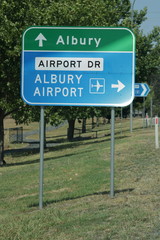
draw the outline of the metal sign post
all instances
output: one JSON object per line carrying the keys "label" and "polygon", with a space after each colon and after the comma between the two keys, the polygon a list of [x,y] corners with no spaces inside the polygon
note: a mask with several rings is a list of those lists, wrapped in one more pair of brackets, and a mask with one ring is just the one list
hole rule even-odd
{"label": "metal sign post", "polygon": [[42,209],[43,207],[43,177],[44,173],[43,175],[44,163],[44,108],[45,107],[41,106],[40,111],[40,164],[39,181],[39,209]]}
{"label": "metal sign post", "polygon": [[143,99],[143,129],[145,126],[145,116],[146,108],[146,104],[145,100],[146,100],[144,96]]}
{"label": "metal sign post", "polygon": [[155,148],[158,149],[159,147],[159,138],[158,129],[159,121],[158,116],[155,116]]}
{"label": "metal sign post", "polygon": [[111,110],[111,152],[110,167],[110,195],[112,199],[114,196],[114,160],[115,144],[115,138],[114,134],[115,130],[115,110],[113,107]]}
{"label": "metal sign post", "polygon": [[133,128],[133,101],[130,105],[130,131],[132,134]]}
{"label": "metal sign post", "polygon": [[150,104],[150,119],[151,129],[153,124],[153,122],[152,124],[153,118],[153,99],[151,95]]}

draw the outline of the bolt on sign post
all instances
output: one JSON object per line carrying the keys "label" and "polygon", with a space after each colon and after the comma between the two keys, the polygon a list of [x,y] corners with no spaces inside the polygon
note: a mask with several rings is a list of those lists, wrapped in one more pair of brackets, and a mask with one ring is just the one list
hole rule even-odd
{"label": "bolt on sign post", "polygon": [[26,103],[35,106],[92,106],[100,106],[121,107],[129,105],[133,101],[134,97],[135,60],[135,38],[130,29],[119,27],[112,28],[92,27],[56,27],[34,26],[25,30],[23,34],[22,47],[21,96]]}
{"label": "bolt on sign post", "polygon": [[155,148],[158,149],[159,147],[159,137],[158,130],[159,120],[157,116],[155,116]]}

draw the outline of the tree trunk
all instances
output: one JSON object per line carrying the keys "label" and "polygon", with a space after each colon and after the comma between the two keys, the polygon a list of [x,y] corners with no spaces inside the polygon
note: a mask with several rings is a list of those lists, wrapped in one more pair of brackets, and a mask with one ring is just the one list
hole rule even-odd
{"label": "tree trunk", "polygon": [[103,125],[107,124],[106,123],[106,119],[107,118],[103,117]]}
{"label": "tree trunk", "polygon": [[0,108],[0,166],[2,166],[6,164],[6,162],[4,160],[4,124],[3,119],[4,121],[4,115],[2,110]]}
{"label": "tree trunk", "polygon": [[97,117],[96,122],[96,126],[99,127],[99,117]]}
{"label": "tree trunk", "polygon": [[67,135],[67,139],[70,141],[72,141],[74,137],[74,131],[75,123],[75,119],[72,119],[68,120],[68,126],[69,124]]}
{"label": "tree trunk", "polygon": [[94,122],[94,117],[92,117],[92,128],[93,130],[95,125]]}
{"label": "tree trunk", "polygon": [[86,133],[86,119],[85,117],[82,121],[82,133]]}

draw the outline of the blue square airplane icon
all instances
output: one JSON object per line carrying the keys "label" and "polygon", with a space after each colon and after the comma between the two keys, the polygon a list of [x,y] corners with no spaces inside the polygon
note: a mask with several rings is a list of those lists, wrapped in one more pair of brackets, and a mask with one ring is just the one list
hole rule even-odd
{"label": "blue square airplane icon", "polygon": [[90,81],[90,94],[104,94],[105,92],[105,79],[103,78],[91,78]]}

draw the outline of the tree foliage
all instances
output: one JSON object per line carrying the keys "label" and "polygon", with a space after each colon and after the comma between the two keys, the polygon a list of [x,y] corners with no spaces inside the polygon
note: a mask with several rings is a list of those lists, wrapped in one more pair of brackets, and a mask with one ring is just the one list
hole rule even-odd
{"label": "tree foliage", "polygon": [[[129,27],[133,29],[137,38],[137,57],[136,80],[137,82],[146,81],[152,84],[151,76],[157,76],[159,60],[159,29],[155,28],[152,33],[146,36],[139,30],[140,24],[145,20],[147,8],[140,11],[134,11],[133,23],[131,23],[131,4],[129,0],[48,0],[0,0],[0,56],[1,60],[0,69],[0,153],[3,150],[3,120],[5,116],[12,113],[18,122],[28,122],[36,118],[37,120],[39,110],[35,107],[26,106],[20,96],[20,65],[22,32],[28,27],[33,25],[70,26],[122,26]],[[56,108],[52,107],[48,110],[50,114],[55,113],[54,117],[46,119],[53,123],[55,119],[56,122],[60,115],[61,118],[74,119],[79,117],[84,118],[91,112],[97,114],[100,110],[91,110],[87,108],[76,108],[71,107],[63,108]],[[3,163],[3,156],[0,154],[0,162]],[[108,110],[102,112],[106,114]]]}

